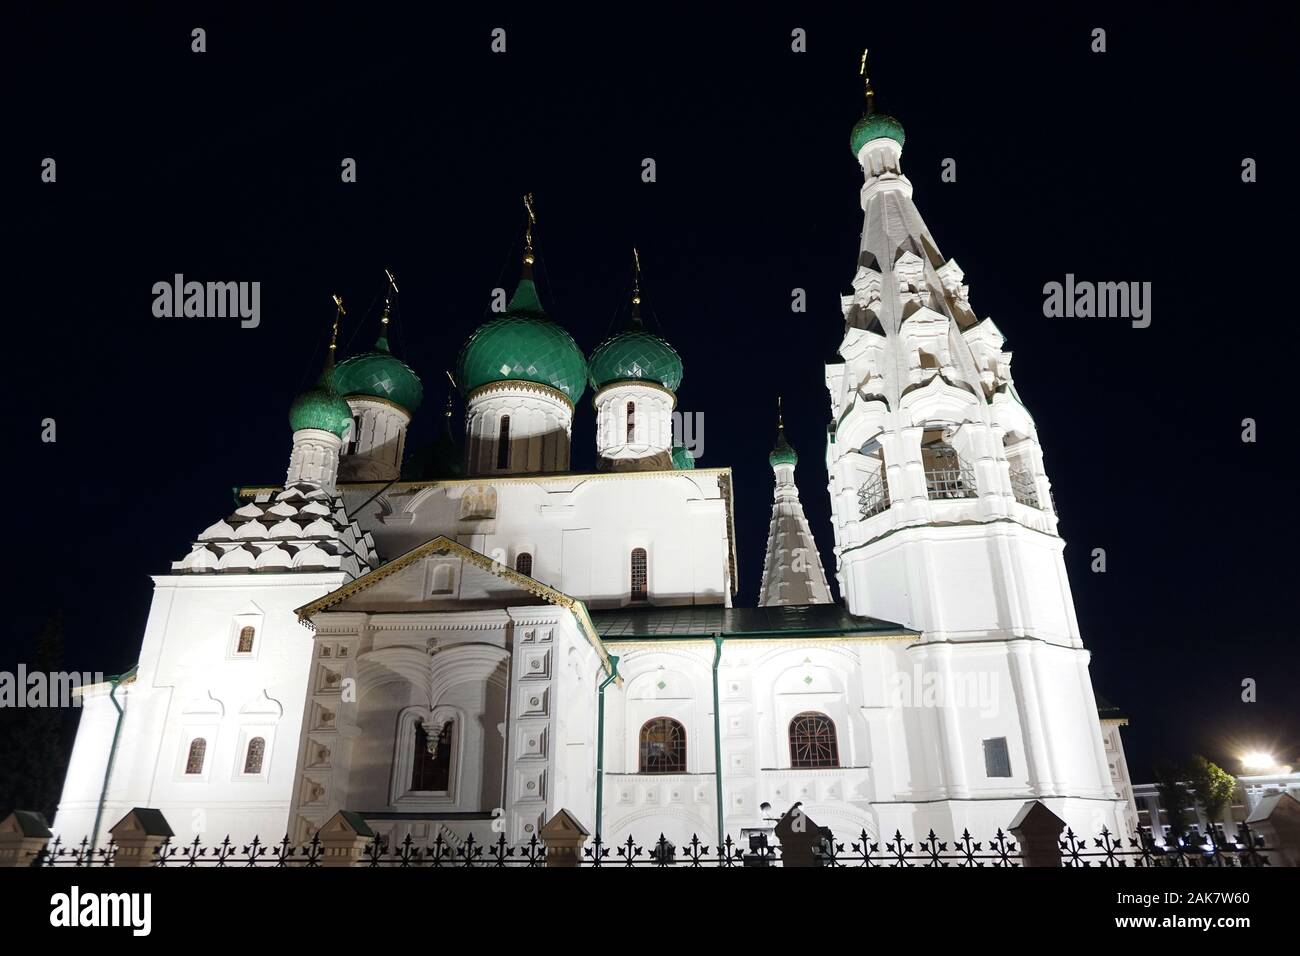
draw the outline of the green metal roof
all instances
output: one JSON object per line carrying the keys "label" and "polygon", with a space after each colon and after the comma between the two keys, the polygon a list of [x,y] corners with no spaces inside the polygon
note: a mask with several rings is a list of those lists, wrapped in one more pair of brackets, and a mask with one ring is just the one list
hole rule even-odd
{"label": "green metal roof", "polygon": [[680,445],[676,445],[672,447],[671,457],[674,467],[678,470],[693,470],[695,467],[695,459],[685,447]]}
{"label": "green metal roof", "polygon": [[594,390],[618,381],[653,381],[671,391],[676,391],[683,377],[683,365],[679,355],[665,340],[644,329],[637,319],[632,326],[608,339],[594,350],[589,361],[590,381]]}
{"label": "green metal roof", "polygon": [[386,335],[382,334],[371,351],[349,357],[338,365],[334,373],[334,386],[341,396],[375,397],[390,401],[413,413],[420,407],[423,397],[422,384],[415,372],[390,353]]}
{"label": "green metal roof", "polygon": [[350,407],[340,396],[330,383],[328,370],[318,384],[300,394],[291,405],[289,412],[289,421],[294,432],[303,429],[319,429],[330,432],[341,438],[351,423],[352,415]]}
{"label": "green metal roof", "polygon": [[783,426],[779,426],[777,442],[769,456],[769,463],[774,467],[779,464],[785,464],[796,465],[798,460],[797,454],[785,437]]}
{"label": "green metal roof", "polygon": [[854,126],[851,133],[851,149],[855,158],[866,143],[879,138],[890,138],[901,146],[904,144],[905,136],[902,124],[895,118],[886,114],[873,112],[864,115]]}
{"label": "green metal roof", "polygon": [[598,635],[605,641],[659,639],[710,638],[718,633],[725,637],[744,638],[890,634],[909,635],[919,633],[890,622],[852,615],[837,604],[740,608],[694,605],[690,606],[589,611]]}
{"label": "green metal roof", "polygon": [[465,344],[458,359],[458,383],[465,394],[492,382],[518,380],[546,385],[563,392],[574,405],[585,391],[588,373],[585,357],[568,332],[548,318],[543,311],[533,280],[526,276],[520,282],[505,313],[479,327]]}

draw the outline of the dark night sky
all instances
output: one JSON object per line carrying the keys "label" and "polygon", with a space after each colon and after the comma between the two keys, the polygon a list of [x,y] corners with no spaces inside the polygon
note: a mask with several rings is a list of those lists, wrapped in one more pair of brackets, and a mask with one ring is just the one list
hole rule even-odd
{"label": "dark night sky", "polygon": [[[879,105],[907,127],[903,165],[942,253],[961,262],[979,316],[992,316],[1008,337],[1018,388],[1037,420],[1061,518],[1069,570],[1096,687],[1132,715],[1126,740],[1135,778],[1146,781],[1152,758],[1198,750],[1225,763],[1247,743],[1300,753],[1294,613],[1294,437],[1284,430],[1292,317],[1283,305],[1295,201],[1287,133],[1296,15],[1189,5],[1176,20],[1123,9],[1041,13],[908,7],[884,17],[868,5],[840,19],[754,11],[730,22],[638,5],[563,22],[536,9],[424,21],[355,4],[336,14],[84,13],[65,5],[14,15],[4,41],[7,372],[10,446],[4,577],[9,653],[18,658],[53,608],[67,613],[67,667],[116,673],[135,662],[155,574],[165,572],[199,531],[231,510],[231,485],[282,481],[290,445],[286,408],[318,368],[334,290],[352,305],[343,342],[368,347],[385,265],[403,287],[396,350],[422,374],[428,394],[410,445],[431,435],[444,394],[442,373],[484,314],[492,287],[514,282],[524,191],[536,193],[543,300],[588,352],[627,299],[632,245],[642,249],[648,303],[686,364],[680,407],[706,414],[704,465],[734,467],[742,605],[756,602],[769,511],[775,398],[784,394],[804,502],[830,571],[833,562],[822,450],[829,407],[822,374],[843,333],[837,297],[850,285],[860,227],[860,173],[846,142],[861,108],[857,56],[869,44]],[[151,286],[179,272],[196,279],[261,281],[263,324],[153,318]],[[1042,286],[1070,272],[1084,279],[1152,281],[1153,324],[1043,318]],[[575,422],[575,468],[593,465],[593,413],[584,399]],[[491,27],[508,29],[508,54],[489,53]],[[1108,28],[1108,53],[1088,52],[1092,27]],[[189,52],[191,27],[207,28],[209,53]],[[57,158],[58,184],[38,182],[43,156]],[[808,29],[809,53],[789,52],[792,27]],[[339,182],[343,156],[358,159],[359,183]],[[1258,159],[1260,183],[1241,183],[1242,157]],[[808,314],[790,314],[793,287],[808,290]],[[1092,548],[1107,549],[1108,573],[1089,573]],[[58,443],[40,443],[40,420],[57,419]],[[1258,679],[1258,704],[1239,701],[1244,677]],[[1259,443],[1239,440],[1245,416],[1258,419]],[[640,182],[640,161],[655,157],[659,182]],[[943,158],[957,159],[958,182],[939,181]]]}

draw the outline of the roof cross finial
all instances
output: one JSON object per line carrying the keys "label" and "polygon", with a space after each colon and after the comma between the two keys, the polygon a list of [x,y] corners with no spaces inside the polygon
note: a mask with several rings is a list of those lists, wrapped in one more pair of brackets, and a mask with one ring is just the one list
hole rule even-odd
{"label": "roof cross finial", "polygon": [[523,260],[525,264],[531,266],[534,261],[532,232],[536,221],[532,192],[524,194],[523,200],[527,215],[525,238],[525,250]]}
{"label": "roof cross finial", "polygon": [[640,285],[641,269],[638,249],[633,248],[634,258],[634,279],[633,302],[636,306],[640,304]]}
{"label": "roof cross finial", "polygon": [[386,337],[386,330],[389,323],[391,308],[394,296],[399,292],[393,273],[388,268],[384,268],[384,271],[388,285],[388,290],[386,294],[384,308],[381,315],[382,334]]}
{"label": "roof cross finial", "polygon": [[331,294],[336,308],[333,320],[329,344],[325,364],[326,373],[333,368],[335,361],[335,355],[337,347],[337,340],[341,317],[346,314],[342,298],[337,294]]}
{"label": "roof cross finial", "polygon": [[861,58],[860,65],[860,74],[863,78],[864,88],[864,93],[866,101],[866,111],[868,114],[874,112],[874,95],[867,67],[868,50],[864,48]]}
{"label": "roof cross finial", "polygon": [[778,394],[778,429],[783,430],[782,401],[782,397]]}

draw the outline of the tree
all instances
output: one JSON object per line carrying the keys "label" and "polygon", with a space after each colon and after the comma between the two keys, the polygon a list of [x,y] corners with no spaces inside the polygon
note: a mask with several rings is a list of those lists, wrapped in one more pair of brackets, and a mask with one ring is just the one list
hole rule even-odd
{"label": "tree", "polygon": [[1192,796],[1185,781],[1183,768],[1173,762],[1161,760],[1154,765],[1154,770],[1160,802],[1165,812],[1168,824],[1173,834],[1180,835],[1186,830],[1188,819],[1188,810],[1192,803]]}
{"label": "tree", "polygon": [[[0,817],[12,809],[37,810],[51,819],[59,798],[65,764],[63,733],[66,713],[52,699],[41,707],[3,708],[3,725],[0,729]],[[49,675],[61,671],[63,662],[63,618],[61,612],[55,612],[47,620],[32,649],[28,673],[40,672]],[[17,688],[19,694],[26,688]]]}
{"label": "tree", "polygon": [[1229,805],[1236,787],[1236,779],[1217,765],[1200,755],[1192,755],[1185,772],[1192,789],[1208,820],[1212,823],[1221,820]]}

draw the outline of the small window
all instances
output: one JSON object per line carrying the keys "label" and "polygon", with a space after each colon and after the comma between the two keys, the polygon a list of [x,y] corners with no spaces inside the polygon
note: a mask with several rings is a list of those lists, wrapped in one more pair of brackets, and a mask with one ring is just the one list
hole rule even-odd
{"label": "small window", "polygon": [[647,601],[648,595],[647,553],[644,548],[635,548],[631,553],[630,582],[630,595],[632,601]]}
{"label": "small window", "polygon": [[792,768],[822,768],[839,766],[837,735],[834,724],[826,715],[815,712],[806,712],[798,715],[792,720],[789,729],[789,742]]}
{"label": "small window", "polygon": [[632,401],[628,401],[626,411],[626,441],[631,444],[634,440],[635,432],[635,403]]}
{"label": "small window", "polygon": [[356,453],[358,448],[362,422],[361,416],[354,416],[352,419],[352,425],[346,450],[346,454],[351,455]]}
{"label": "small window", "polygon": [[252,626],[245,626],[240,629],[237,647],[237,653],[242,654],[250,654],[253,650],[255,634],[255,628]]}
{"label": "small window", "polygon": [[265,739],[261,737],[254,737],[249,741],[244,766],[244,774],[260,774],[262,770],[265,751]]}
{"label": "small window", "polygon": [[414,755],[411,790],[420,791],[447,792],[449,785],[453,723],[449,720],[439,728],[434,724],[435,735],[430,735],[423,721],[415,724]]}
{"label": "small window", "polygon": [[686,733],[682,724],[670,718],[661,717],[652,719],[642,726],[640,733],[640,751],[639,772],[652,774],[686,773]]}
{"label": "small window", "polygon": [[984,757],[987,777],[1010,777],[1011,773],[1007,741],[1005,737],[984,739],[983,744]]}
{"label": "small window", "polygon": [[508,415],[501,417],[499,429],[497,452],[497,469],[502,470],[509,468],[510,462],[510,419]]}
{"label": "small window", "polygon": [[520,573],[532,577],[533,559],[531,554],[527,552],[521,552],[516,556],[515,570]]}
{"label": "small window", "polygon": [[191,743],[189,748],[185,773],[189,775],[202,775],[206,750],[206,740],[202,738],[195,738]]}

